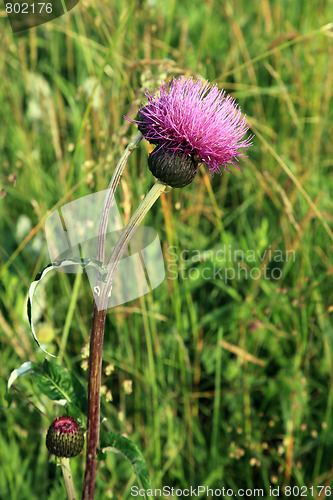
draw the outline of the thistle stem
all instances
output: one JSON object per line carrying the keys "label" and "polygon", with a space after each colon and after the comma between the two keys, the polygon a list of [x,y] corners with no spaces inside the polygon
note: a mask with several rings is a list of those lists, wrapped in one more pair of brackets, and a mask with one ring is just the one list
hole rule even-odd
{"label": "thistle stem", "polygon": [[113,175],[109,184],[102,211],[99,226],[97,244],[97,260],[101,261],[104,265],[105,247],[105,243],[108,219],[114,196],[117,187],[118,187],[123,171],[128,160],[133,151],[137,146],[143,137],[143,135],[139,132],[130,142],[126,148],[116,167]]}
{"label": "thistle stem", "polygon": [[71,472],[69,458],[63,458],[65,457],[61,458],[61,463],[62,471],[64,479],[66,490],[68,500],[76,500],[76,496],[73,479]]}
{"label": "thistle stem", "polygon": [[[104,332],[106,313],[106,309],[97,308],[95,298],[93,302],[90,335],[89,374],[88,389],[88,425],[87,440],[86,467],[82,499],[86,500],[90,500],[94,498],[95,486],[97,470],[97,464],[96,455],[99,438],[100,420],[100,391],[101,379],[102,351]],[[97,243],[97,259],[104,264],[105,252],[105,243],[109,213],[114,199],[115,192],[128,159],[143,137],[141,133],[137,133],[135,137],[131,140],[117,164],[107,190],[99,224]],[[99,284],[99,276],[96,283]]]}
{"label": "thistle stem", "polygon": [[127,224],[114,248],[107,265],[107,274],[106,285],[103,290],[106,299],[107,299],[111,289],[114,276],[123,255],[130,241],[134,235],[139,225],[152,206],[162,193],[171,188],[170,187],[158,180],[156,182],[143,200]]}
{"label": "thistle stem", "polygon": [[90,342],[89,369],[88,392],[88,416],[86,466],[83,491],[82,500],[94,500],[97,469],[97,463],[96,456],[99,439],[100,423],[100,390],[101,380],[102,352],[106,314],[106,310],[99,310],[94,299],[92,312]]}
{"label": "thistle stem", "polygon": [[[88,421],[86,466],[82,500],[93,500],[95,491],[97,470],[97,462],[96,455],[99,441],[100,425],[100,392],[103,342],[107,307],[114,276],[126,248],[142,220],[161,193],[169,187],[157,181],[134,213],[113,250],[107,266],[107,277],[105,282],[101,283],[99,277],[100,291],[100,296],[94,298],[91,325],[90,342],[88,397]],[[115,173],[110,183],[107,196],[104,205],[99,228],[98,249],[98,260],[104,261],[105,247],[105,236],[109,211],[113,200],[115,187],[120,183]],[[119,173],[133,150],[142,138],[142,134],[137,134],[126,150],[122,158],[125,163],[119,162],[117,167]]]}

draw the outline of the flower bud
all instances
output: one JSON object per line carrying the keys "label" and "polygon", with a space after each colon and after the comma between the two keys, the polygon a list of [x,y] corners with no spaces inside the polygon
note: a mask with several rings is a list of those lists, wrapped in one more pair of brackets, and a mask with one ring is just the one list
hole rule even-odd
{"label": "flower bud", "polygon": [[174,188],[181,188],[186,186],[192,182],[199,166],[193,155],[187,155],[183,153],[177,153],[172,150],[170,150],[165,146],[157,146],[155,150],[150,155],[148,159],[148,166],[153,175],[162,182]]}
{"label": "flower bud", "polygon": [[69,458],[77,456],[82,451],[84,443],[84,439],[83,432],[77,421],[73,417],[67,416],[63,416],[55,419],[48,430],[46,438],[46,446],[51,453],[59,457],[65,457]]}

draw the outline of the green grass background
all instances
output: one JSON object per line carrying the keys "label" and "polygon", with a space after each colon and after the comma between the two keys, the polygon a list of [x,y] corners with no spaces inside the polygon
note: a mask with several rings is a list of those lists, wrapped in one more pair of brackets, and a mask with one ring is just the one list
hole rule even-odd
{"label": "green grass background", "polygon": [[[256,133],[245,169],[210,178],[202,167],[190,187],[169,192],[154,206],[144,223],[157,229],[162,243],[166,265],[170,264],[170,247],[176,247],[179,266],[185,266],[184,277],[168,278],[150,294],[111,310],[107,318],[103,371],[104,392],[112,390],[113,402],[101,397],[105,428],[126,434],[140,447],[148,463],[154,488],[206,485],[215,488],[262,488],[290,486],[314,486],[314,498],[324,498],[317,486],[333,484],[333,432],[332,417],[333,347],[332,219],[333,164],[332,127],[333,49],[332,1],[238,1],[82,0],[69,14],[40,27],[13,35],[5,11],[1,9],[0,54],[0,308],[0,407],[0,497],[13,500],[57,499],[65,497],[60,471],[43,444],[51,419],[64,411],[39,394],[31,377],[18,381],[11,393],[13,400],[8,410],[5,394],[9,373],[27,360],[43,361],[44,356],[32,339],[25,311],[29,283],[49,260],[43,226],[46,218],[57,206],[106,188],[116,163],[136,129],[122,115],[134,117],[147,89],[153,89],[163,79],[182,74],[205,78],[234,95]],[[38,333],[49,350],[60,355],[59,361],[86,383],[87,373],[81,351],[88,341],[92,295],[85,275],[53,275],[39,295],[41,309]],[[116,196],[125,223],[155,180],[147,168],[148,143],[141,143],[130,159]],[[137,484],[129,464],[111,454],[100,466],[96,498],[130,499],[130,486]],[[236,276],[234,280],[203,279],[203,268],[216,269],[234,268]],[[282,254],[282,261],[249,259],[248,253],[269,250]],[[82,485],[84,455],[71,461],[78,491]],[[221,263],[215,253],[225,247],[245,252]],[[199,252],[210,251],[201,262],[184,260]],[[263,276],[263,265],[275,270],[277,278]],[[132,380],[132,392],[124,390]]]}

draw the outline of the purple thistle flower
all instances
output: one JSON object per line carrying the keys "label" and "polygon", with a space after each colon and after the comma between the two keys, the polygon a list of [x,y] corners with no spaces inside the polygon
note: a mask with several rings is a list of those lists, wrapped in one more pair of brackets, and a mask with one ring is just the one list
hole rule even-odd
{"label": "purple thistle flower", "polygon": [[192,181],[200,163],[206,164],[212,176],[216,173],[222,174],[221,167],[228,171],[227,165],[231,164],[238,168],[240,160],[244,157],[244,153],[252,144],[252,136],[244,138],[249,128],[247,123],[234,99],[223,91],[218,89],[216,85],[210,86],[209,82],[195,81],[191,78],[180,77],[167,84],[162,83],[160,87],[152,93],[146,92],[147,102],[140,108],[136,120],[126,119],[137,124],[140,131],[147,140],[157,146],[149,158],[149,168],[161,181],[174,187],[183,187]]}

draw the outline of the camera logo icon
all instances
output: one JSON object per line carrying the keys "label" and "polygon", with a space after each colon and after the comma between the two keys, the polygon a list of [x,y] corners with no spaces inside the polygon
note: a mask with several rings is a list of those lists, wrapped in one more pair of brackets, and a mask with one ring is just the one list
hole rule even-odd
{"label": "camera logo icon", "polygon": [[[99,297],[100,291],[97,281],[99,270],[93,266],[82,266],[77,263],[96,260],[97,250],[97,238],[100,219],[105,197],[107,191],[105,190],[80,198],[61,207],[50,215],[47,219],[45,225],[46,238],[51,262],[58,263],[52,267],[59,272],[70,273],[86,272],[93,292],[96,298]],[[112,291],[109,295],[108,308],[123,304],[146,294],[158,286],[165,279],[165,269],[162,251],[158,234],[154,228],[139,226],[127,247],[125,253],[118,266],[112,285]],[[122,233],[123,226],[116,202],[113,200],[108,220],[105,248],[105,263],[109,260],[113,249]],[[61,265],[62,261],[66,261],[66,265]],[[69,261],[73,261],[73,265],[68,265]]]}

